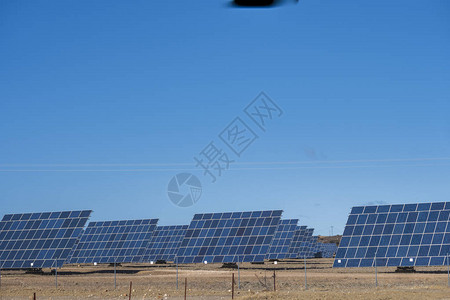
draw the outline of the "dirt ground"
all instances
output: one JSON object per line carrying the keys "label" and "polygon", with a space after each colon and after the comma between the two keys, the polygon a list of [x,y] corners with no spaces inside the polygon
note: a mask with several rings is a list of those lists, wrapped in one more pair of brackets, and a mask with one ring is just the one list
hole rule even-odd
{"label": "dirt ground", "polygon": [[[375,268],[331,269],[332,259],[309,259],[307,263],[307,289],[305,289],[305,270],[303,261],[282,261],[275,265],[268,262],[263,265],[258,265],[246,263],[241,265],[240,270],[225,268],[220,264],[181,265],[178,270],[179,288],[176,288],[176,266],[171,264],[163,265],[125,265],[117,267],[117,286],[114,290],[114,268],[110,266],[68,266],[58,270],[58,288],[55,287],[55,275],[44,269],[45,274],[28,274],[23,271],[2,271],[1,278],[0,299],[33,299],[33,293],[36,293],[36,299],[68,300],[73,299],[129,299],[130,282],[132,282],[131,299],[184,299],[185,279],[187,279],[187,299],[232,299],[232,274],[234,273],[236,284],[234,293],[235,299],[409,299],[450,299],[450,287],[448,287],[447,267],[436,267],[416,268],[417,273],[395,273],[395,268],[378,268],[378,287],[375,286]],[[276,291],[274,291],[273,273],[275,269],[276,277]],[[238,285],[240,277],[240,290]]]}

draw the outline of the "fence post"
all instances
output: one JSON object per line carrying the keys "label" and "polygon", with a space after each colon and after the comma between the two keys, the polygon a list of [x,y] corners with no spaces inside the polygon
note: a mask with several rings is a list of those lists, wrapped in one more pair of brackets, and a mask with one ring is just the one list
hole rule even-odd
{"label": "fence post", "polygon": [[234,299],[234,273],[232,273],[232,299]]}
{"label": "fence post", "polygon": [[58,280],[57,269],[57,265],[56,263],[55,270],[55,286],[57,289],[58,285]]}
{"label": "fence post", "polygon": [[130,281],[130,287],[129,296],[129,300],[131,300],[132,288],[132,281]]}
{"label": "fence post", "polygon": [[239,258],[238,261],[237,265],[238,269],[238,289],[240,289],[240,267]]}
{"label": "fence post", "polygon": [[187,278],[185,278],[185,288],[184,299],[186,300],[187,298]]}
{"label": "fence post", "polygon": [[116,289],[116,262],[114,262],[114,289]]}
{"label": "fence post", "polygon": [[274,291],[276,291],[276,273],[274,269],[273,273],[274,285]]}
{"label": "fence post", "polygon": [[304,261],[305,277],[305,290],[307,290],[307,269],[306,260],[306,256],[305,254]]}
{"label": "fence post", "polygon": [[375,286],[378,287],[377,270],[377,265],[376,256],[375,258]]}

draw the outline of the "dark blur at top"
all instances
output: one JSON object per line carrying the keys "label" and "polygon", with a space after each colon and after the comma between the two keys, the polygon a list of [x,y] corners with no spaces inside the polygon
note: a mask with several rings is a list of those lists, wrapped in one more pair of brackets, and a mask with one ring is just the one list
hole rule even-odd
{"label": "dark blur at top", "polygon": [[285,1],[275,0],[234,0],[233,2],[233,6],[236,7],[272,7],[282,5],[287,3],[288,2],[296,3],[299,1],[297,0],[293,0],[289,1],[283,0]]}

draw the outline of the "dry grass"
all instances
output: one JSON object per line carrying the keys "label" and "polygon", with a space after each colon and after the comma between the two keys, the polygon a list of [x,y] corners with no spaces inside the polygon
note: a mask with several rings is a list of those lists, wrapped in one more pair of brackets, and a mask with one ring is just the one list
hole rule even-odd
{"label": "dry grass", "polygon": [[[65,267],[58,272],[58,288],[55,288],[55,277],[49,274],[45,275],[26,274],[22,271],[2,271],[1,299],[30,299],[35,291],[38,299],[68,300],[73,299],[128,299],[130,280],[133,284],[132,299],[184,299],[184,278],[188,279],[188,299],[231,299],[231,272],[238,281],[238,272],[234,269],[224,269],[219,265],[207,264],[179,266],[179,290],[176,289],[176,268],[172,265],[149,266],[135,265],[125,265],[117,268],[117,288],[114,290],[114,281],[113,268],[108,266],[77,266]],[[375,288],[375,276],[373,268],[348,269],[331,269],[332,259],[308,259],[307,269],[308,289],[304,288],[304,270],[302,261],[281,262],[277,265],[269,264],[261,265],[243,264],[240,271],[241,289],[235,289],[235,299],[398,299],[450,299],[450,289],[447,285],[447,267],[417,268],[417,273],[405,274],[395,273],[395,268],[379,268],[378,280],[379,286]],[[276,283],[277,291],[273,292],[273,271],[276,267]]]}

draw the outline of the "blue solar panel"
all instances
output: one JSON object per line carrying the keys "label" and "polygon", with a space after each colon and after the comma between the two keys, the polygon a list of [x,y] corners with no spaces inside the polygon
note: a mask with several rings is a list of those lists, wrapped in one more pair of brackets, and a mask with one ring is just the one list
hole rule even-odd
{"label": "blue solar panel", "polygon": [[321,256],[324,258],[332,258],[336,252],[338,247],[337,246],[335,243],[319,243],[319,251],[321,252]]}
{"label": "blue solar panel", "polygon": [[12,214],[5,215],[0,223],[0,268],[7,269],[18,269],[37,268],[62,267],[88,219],[91,213],[90,209],[85,211],[72,211]]}
{"label": "blue solar panel", "polygon": [[443,265],[450,248],[450,202],[429,203],[353,207],[349,216],[334,262],[334,267],[370,267],[375,265],[380,266],[420,266]]}
{"label": "blue solar panel", "polygon": [[307,228],[305,231],[305,235],[303,241],[301,242],[299,252],[297,257],[300,258],[308,258],[312,257],[312,251],[313,239],[312,235],[314,230],[313,228]]}
{"label": "blue solar panel", "polygon": [[307,226],[297,226],[297,228],[294,233],[293,239],[291,243],[289,248],[287,257],[290,258],[299,258],[300,248],[303,241],[305,237],[305,234]]}
{"label": "blue solar panel", "polygon": [[83,228],[82,230],[78,236],[69,254],[66,259],[65,263],[69,264],[72,257],[74,252],[78,246],[80,240],[85,231]]}
{"label": "blue solar panel", "polygon": [[317,241],[315,241],[317,242],[313,245],[312,250],[313,255],[315,256],[320,254],[321,256],[322,243]]}
{"label": "blue solar panel", "polygon": [[174,261],[178,250],[183,239],[185,235],[188,225],[176,225],[174,226],[158,226],[154,231],[151,239],[145,254],[142,260],[143,262],[158,261],[158,260],[165,261]]}
{"label": "blue solar panel", "polygon": [[315,257],[315,256],[319,251],[318,237],[316,236],[312,236],[310,239],[310,243],[307,252],[306,257],[310,258]]}
{"label": "blue solar panel", "polygon": [[218,213],[196,214],[191,222],[177,254],[178,263],[200,263],[205,261],[216,263],[246,262],[263,261],[271,243],[282,214],[281,210],[265,211]]}
{"label": "blue solar panel", "polygon": [[279,223],[273,239],[267,254],[266,255],[266,259],[282,259],[286,258],[288,254],[289,248],[293,239],[295,231],[297,228],[298,219],[289,219],[285,220],[280,220],[280,223]]}
{"label": "blue solar panel", "polygon": [[70,262],[74,264],[93,263],[117,263],[140,262],[144,255],[152,234],[157,225],[158,219],[145,219],[141,220],[106,221],[100,222],[90,222],[72,255]]}

